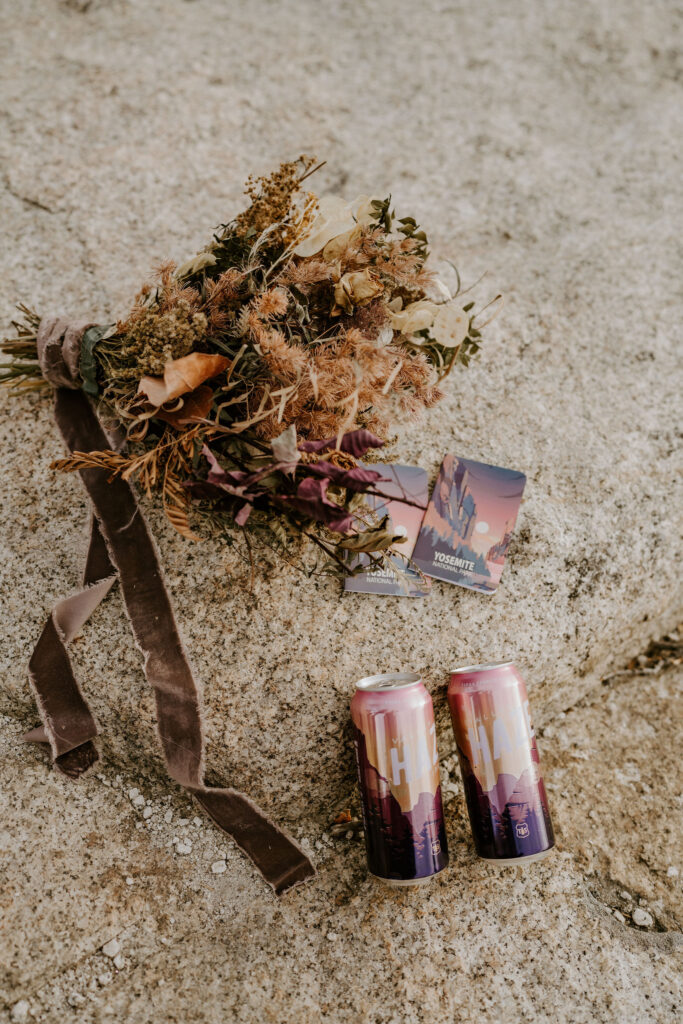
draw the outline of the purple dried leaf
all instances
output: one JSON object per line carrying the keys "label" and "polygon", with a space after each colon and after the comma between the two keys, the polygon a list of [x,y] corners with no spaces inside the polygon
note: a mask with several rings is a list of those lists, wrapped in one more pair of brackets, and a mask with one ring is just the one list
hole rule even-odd
{"label": "purple dried leaf", "polygon": [[315,479],[307,477],[299,483],[296,496],[278,495],[279,501],[301,512],[312,519],[325,525],[332,531],[340,533],[346,533],[353,527],[353,517],[328,498],[326,494],[329,483],[329,479]]}
{"label": "purple dried leaf", "polygon": [[202,453],[206,458],[209,464],[208,482],[221,486],[229,486],[232,488],[243,488],[247,481],[247,474],[240,471],[226,471],[221,467],[213,453],[207,445],[203,445]]}
{"label": "purple dried leaf", "polygon": [[208,446],[204,445],[202,451],[209,463],[210,468],[207,477],[208,482],[224,488],[231,493],[238,495],[245,493],[251,487],[276,471],[285,472],[296,467],[296,463],[282,462],[273,462],[250,474],[242,471],[227,471],[222,468]]}
{"label": "purple dried leaf", "polygon": [[321,441],[308,441],[300,442],[298,446],[300,451],[309,452],[321,452],[328,449],[344,451],[357,458],[361,457],[371,448],[378,448],[383,446],[385,442],[366,429],[358,429],[342,435],[339,446],[337,446],[337,436]]}
{"label": "purple dried leaf", "polygon": [[307,465],[305,471],[314,476],[326,477],[334,484],[352,491],[359,492],[366,492],[369,486],[379,482],[391,482],[378,472],[362,467],[356,467],[350,470],[343,469],[329,462],[321,462]]}
{"label": "purple dried leaf", "polygon": [[234,520],[237,525],[241,526],[245,525],[251,513],[253,506],[246,502],[239,510],[235,516]]}

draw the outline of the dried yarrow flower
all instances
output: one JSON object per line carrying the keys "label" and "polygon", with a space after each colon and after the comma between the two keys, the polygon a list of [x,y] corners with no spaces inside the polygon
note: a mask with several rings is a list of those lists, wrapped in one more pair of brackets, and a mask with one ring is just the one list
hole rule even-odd
{"label": "dried yarrow flower", "polygon": [[278,169],[269,175],[261,176],[250,176],[245,187],[245,192],[251,200],[249,208],[238,215],[234,222],[234,233],[240,238],[255,238],[272,228],[268,241],[269,246],[288,245],[293,239],[297,229],[302,230],[306,225],[298,218],[292,223],[292,208],[300,189],[301,182],[316,162],[314,158],[303,155],[295,161],[282,163]]}

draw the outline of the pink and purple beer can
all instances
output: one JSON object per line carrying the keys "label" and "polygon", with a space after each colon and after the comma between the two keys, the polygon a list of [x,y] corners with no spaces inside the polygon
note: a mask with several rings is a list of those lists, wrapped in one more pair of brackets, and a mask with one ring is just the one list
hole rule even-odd
{"label": "pink and purple beer can", "polygon": [[544,858],[553,847],[554,838],[545,789],[541,775],[536,741],[529,714],[529,704],[523,679],[511,662],[462,668],[452,672],[448,697],[469,814],[476,850],[480,857],[499,863],[516,863]]}
{"label": "pink and purple beer can", "polygon": [[438,754],[432,700],[418,674],[407,672],[373,675],[358,682],[351,709],[369,871],[388,885],[413,885],[428,881],[447,866],[448,854],[441,795]]}

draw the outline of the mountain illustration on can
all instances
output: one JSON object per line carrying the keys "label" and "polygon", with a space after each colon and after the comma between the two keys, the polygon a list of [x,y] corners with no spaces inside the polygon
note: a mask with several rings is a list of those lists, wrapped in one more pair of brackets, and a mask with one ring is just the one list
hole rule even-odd
{"label": "mountain illustration on can", "polygon": [[533,728],[530,720],[528,699],[523,679],[513,664],[509,662],[455,669],[451,676],[448,697],[470,820],[477,854],[482,858],[500,863],[519,863],[544,858],[554,846],[554,836]]}
{"label": "mountain illustration on can", "polygon": [[427,882],[448,865],[448,852],[441,796],[439,765],[432,701],[418,673],[404,672],[371,676],[359,681],[351,705],[351,711],[369,872],[389,885],[413,885]]}

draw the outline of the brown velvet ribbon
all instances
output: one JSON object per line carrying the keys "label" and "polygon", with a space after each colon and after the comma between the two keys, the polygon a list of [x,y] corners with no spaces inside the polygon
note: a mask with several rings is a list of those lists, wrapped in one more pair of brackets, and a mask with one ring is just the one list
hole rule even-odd
{"label": "brown velvet ribbon", "polygon": [[[56,767],[76,779],[99,759],[93,740],[99,730],[72,669],[66,647],[118,579],[135,640],[144,656],[144,671],[154,693],[159,734],[169,775],[196,798],[219,827],[234,839],[278,894],[312,877],[316,871],[304,851],[245,795],[231,788],[210,787],[204,783],[204,740],[199,693],[180,637],[152,538],[129,483],[98,468],[80,470],[94,513],[82,590],[56,603],[30,659],[29,674],[43,725],[24,736],[27,741],[49,743]],[[79,389],[78,361],[74,354],[88,324],[52,319],[41,322],[38,341],[39,358],[45,377],[55,385],[55,413],[57,424],[70,451],[92,451],[110,448],[110,443],[85,394]]]}

